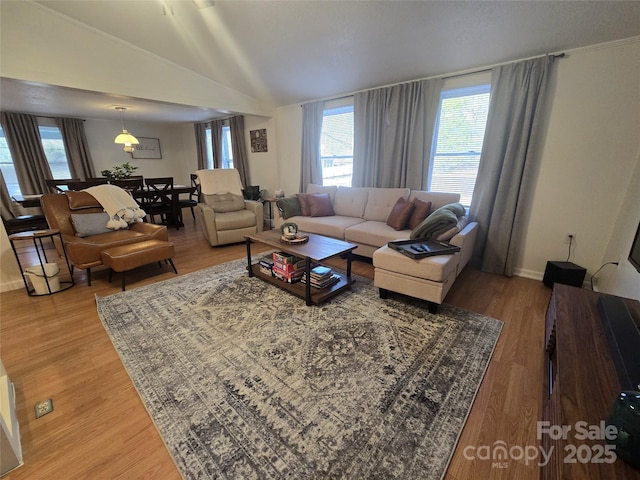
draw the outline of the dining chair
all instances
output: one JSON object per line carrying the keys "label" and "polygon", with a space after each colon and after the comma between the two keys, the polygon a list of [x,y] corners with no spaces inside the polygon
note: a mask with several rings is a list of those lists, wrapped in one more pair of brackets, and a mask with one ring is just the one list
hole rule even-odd
{"label": "dining chair", "polygon": [[144,186],[143,178],[141,175],[140,177],[115,180],[111,181],[110,183],[123,189],[130,193],[135,199]]}
{"label": "dining chair", "polygon": [[174,179],[171,177],[157,177],[153,178],[144,178],[144,183],[147,188],[145,193],[143,207],[149,216],[152,223],[155,223],[155,216],[159,215],[162,223],[167,223],[167,215],[173,215],[172,192]]}
{"label": "dining chair", "polygon": [[[184,199],[180,199],[179,202],[180,211],[181,213],[183,208],[190,208],[192,216],[195,222],[195,214],[194,209],[197,205],[199,200],[200,194],[200,187],[197,174],[190,174],[190,184],[193,189],[189,194],[189,197]],[[179,214],[182,215],[182,213]]]}
{"label": "dining chair", "polygon": [[45,179],[45,183],[49,189],[51,193],[62,193],[68,189],[68,182],[78,182],[81,180],[78,178],[70,178],[68,179]]}
{"label": "dining chair", "polygon": [[68,190],[78,191],[83,190],[90,187],[108,183],[108,179],[104,178],[97,178],[89,178],[85,180],[82,180],[70,182],[67,183]]}

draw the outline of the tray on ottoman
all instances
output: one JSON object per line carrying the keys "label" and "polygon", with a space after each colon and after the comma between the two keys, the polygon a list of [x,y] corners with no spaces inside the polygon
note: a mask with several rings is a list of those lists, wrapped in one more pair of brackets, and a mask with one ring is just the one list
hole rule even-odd
{"label": "tray on ottoman", "polygon": [[418,259],[436,255],[449,255],[460,251],[460,247],[447,243],[434,240],[416,239],[411,240],[406,240],[390,242],[388,244],[389,248],[393,249],[411,258]]}

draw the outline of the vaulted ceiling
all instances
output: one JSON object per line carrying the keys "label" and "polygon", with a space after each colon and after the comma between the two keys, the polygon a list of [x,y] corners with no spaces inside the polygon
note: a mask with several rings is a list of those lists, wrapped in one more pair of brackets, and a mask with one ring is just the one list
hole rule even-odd
{"label": "vaulted ceiling", "polygon": [[[606,1],[289,1],[157,0],[135,1],[47,1],[35,2],[101,35],[109,36],[256,100],[274,107],[330,97],[373,87],[468,70],[528,57],[591,45],[640,35],[640,1]],[[2,78],[2,108],[40,113],[100,116],[99,112],[91,113],[87,97],[98,93],[43,87],[19,80]],[[155,110],[148,115],[157,117],[158,112],[177,121],[201,120],[216,114],[215,110],[152,102]],[[3,50],[11,39],[2,36]],[[144,102],[144,97],[130,100]],[[121,92],[100,92],[115,95]],[[175,88],[189,88],[186,84]]]}

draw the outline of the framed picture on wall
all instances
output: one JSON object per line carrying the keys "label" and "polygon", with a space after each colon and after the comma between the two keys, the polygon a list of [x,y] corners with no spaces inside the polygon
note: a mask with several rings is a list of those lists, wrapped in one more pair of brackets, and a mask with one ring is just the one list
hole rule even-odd
{"label": "framed picture on wall", "polygon": [[267,129],[260,129],[258,130],[250,130],[251,144],[251,150],[253,153],[258,152],[268,152],[267,145]]}
{"label": "framed picture on wall", "polygon": [[140,141],[138,145],[133,145],[134,149],[131,154],[132,158],[137,159],[161,159],[162,157],[160,145],[158,138],[138,137],[136,138]]}

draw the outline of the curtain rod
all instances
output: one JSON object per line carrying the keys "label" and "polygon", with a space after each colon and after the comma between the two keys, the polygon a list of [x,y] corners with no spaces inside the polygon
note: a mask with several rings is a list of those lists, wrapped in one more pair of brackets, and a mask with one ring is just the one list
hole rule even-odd
{"label": "curtain rod", "polygon": [[[539,55],[537,56],[523,58],[518,60],[500,63],[471,70],[457,72],[449,74],[427,77],[385,85],[371,89],[366,89],[354,91],[350,93],[335,97],[328,97],[301,103],[300,106],[302,106],[317,101],[329,101],[338,100],[351,97],[358,93],[379,88],[386,88],[416,81],[428,80],[440,78],[444,79],[448,79],[487,72],[496,67],[533,59],[543,57],[547,55]],[[561,53],[548,54],[555,59],[558,58],[565,58],[565,52],[559,52]]]}

